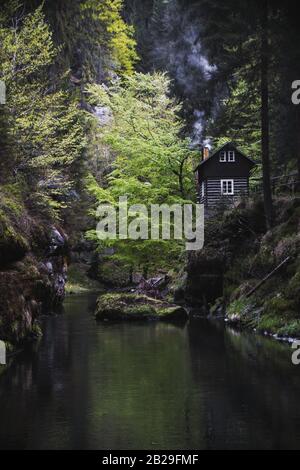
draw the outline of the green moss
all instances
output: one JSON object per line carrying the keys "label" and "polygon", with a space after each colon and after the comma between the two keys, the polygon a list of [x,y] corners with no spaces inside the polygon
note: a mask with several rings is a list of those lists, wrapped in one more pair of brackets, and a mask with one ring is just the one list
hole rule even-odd
{"label": "green moss", "polygon": [[168,307],[156,308],[156,312],[159,317],[162,318],[166,318],[174,316],[172,315],[180,314],[182,308],[177,306],[172,306]]}
{"label": "green moss", "polygon": [[260,332],[266,332],[270,334],[275,334],[281,337],[300,337],[300,320],[296,319],[288,318],[281,316],[282,317],[271,315],[264,315],[261,319],[257,326],[257,330]]}
{"label": "green moss", "polygon": [[274,317],[279,317],[281,316],[285,318],[290,317],[294,317],[296,313],[296,307],[295,303],[291,300],[287,299],[281,294],[277,294],[277,296],[269,299],[264,303],[264,311],[266,315],[270,315]]}
{"label": "green moss", "polygon": [[125,309],[127,315],[138,316],[142,317],[147,316],[155,316],[156,314],[156,309],[150,305],[144,304],[140,305],[137,305],[129,307]]}
{"label": "green moss", "polygon": [[300,337],[300,320],[296,320],[292,321],[287,324],[279,329],[277,333],[280,337],[281,336]]}
{"label": "green moss", "polygon": [[274,316],[269,314],[270,315],[263,315],[260,320],[257,326],[257,330],[260,332],[266,332],[274,334],[277,334],[279,330],[285,327],[287,322],[286,321],[283,317]]}
{"label": "green moss", "polygon": [[227,315],[230,317],[234,317],[232,316],[239,317],[239,318],[244,314],[246,310],[249,306],[249,301],[242,297],[238,299],[237,299],[230,303],[227,309]]}
{"label": "green moss", "polygon": [[187,314],[184,308],[174,305],[168,304],[162,301],[150,298],[144,295],[134,294],[111,293],[100,296],[97,303],[97,307],[95,315],[98,320],[106,321],[133,320],[167,320],[187,320]]}

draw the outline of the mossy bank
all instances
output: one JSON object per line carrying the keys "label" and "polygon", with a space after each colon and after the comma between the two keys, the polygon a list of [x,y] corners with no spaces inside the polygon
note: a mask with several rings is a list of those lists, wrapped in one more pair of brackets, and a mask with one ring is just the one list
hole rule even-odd
{"label": "mossy bank", "polygon": [[[275,199],[275,224],[272,230],[266,230],[262,200],[258,199],[242,203],[233,210],[229,210],[207,221],[205,233],[205,245],[202,251],[192,253],[189,257],[183,282],[176,292],[176,296],[200,308],[211,315],[226,313],[227,321],[242,327],[255,329],[260,332],[281,336],[289,336],[300,337],[300,197],[283,197]],[[288,261],[251,295],[249,293],[288,257]]]}

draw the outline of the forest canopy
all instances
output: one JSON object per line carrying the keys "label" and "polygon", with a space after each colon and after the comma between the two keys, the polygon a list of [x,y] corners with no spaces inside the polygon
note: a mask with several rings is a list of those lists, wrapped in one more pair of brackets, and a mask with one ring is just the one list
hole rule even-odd
{"label": "forest canopy", "polygon": [[[65,218],[64,211],[83,198],[85,205],[94,204],[89,200],[91,187],[95,205],[105,196],[115,201],[121,193],[128,194],[135,204],[140,198],[148,202],[196,201],[193,170],[201,157],[201,147],[206,144],[214,148],[230,140],[257,162],[255,177],[262,177],[266,220],[270,228],[274,222],[271,182],[273,177],[297,172],[300,177],[299,110],[291,102],[291,83],[300,76],[299,63],[299,32],[295,7],[279,2],[195,0],[149,0],[142,2],[135,0],[80,0],[50,1],[27,0],[20,2],[9,0],[2,8],[0,18],[0,78],[7,87],[6,105],[1,107],[0,124],[1,147],[0,180],[2,185],[15,185],[30,208],[54,218]],[[103,115],[107,121],[103,126]]]}

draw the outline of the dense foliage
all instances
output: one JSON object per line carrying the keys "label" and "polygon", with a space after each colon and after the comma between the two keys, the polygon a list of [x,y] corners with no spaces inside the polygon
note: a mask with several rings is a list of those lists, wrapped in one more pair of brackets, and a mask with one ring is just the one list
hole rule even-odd
{"label": "dense foliage", "polygon": [[[106,62],[103,66],[102,78],[110,73],[132,73],[134,63],[137,59],[132,28],[125,23],[120,14],[122,3],[108,0],[104,2],[92,1],[81,1],[36,5],[37,2],[26,1],[23,6],[14,1],[7,2],[2,10],[0,20],[0,78],[6,87],[6,104],[1,107],[0,125],[1,149],[1,172],[0,176],[2,183],[16,183],[29,205],[54,217],[60,216],[61,209],[72,201],[72,188],[82,188],[82,177],[85,172],[85,163],[86,135],[88,131],[88,117],[83,110],[84,106],[83,89],[87,81],[101,79],[101,74],[97,73],[97,58],[101,55]],[[90,29],[94,24],[95,30]]]}
{"label": "dense foliage", "polygon": [[31,194],[31,202],[35,201],[37,205],[43,207],[48,204],[54,209],[59,207],[58,200],[68,188],[72,178],[72,167],[81,159],[85,144],[83,117],[72,94],[63,90],[63,77],[53,80],[49,80],[50,67],[55,61],[58,51],[53,42],[52,34],[40,7],[32,13],[25,15],[17,8],[12,19],[3,20],[0,32],[2,47],[0,51],[1,61],[1,79],[5,82],[7,91],[6,104],[3,110],[1,137],[6,140],[1,163],[1,178],[10,181],[17,181],[26,185]]}
{"label": "dense foliage", "polygon": [[[107,121],[98,127],[98,139],[107,145],[115,155],[114,168],[109,174],[101,188],[94,179],[90,179],[89,187],[100,203],[110,202],[115,207],[120,196],[127,196],[129,206],[145,204],[150,213],[150,204],[170,204],[181,203],[190,196],[193,188],[192,174],[193,170],[192,162],[193,152],[189,149],[190,140],[179,138],[184,123],[178,117],[180,107],[169,95],[170,81],[165,75],[136,73],[121,84],[117,81],[112,88],[96,85],[90,86],[88,90],[92,101],[107,112]],[[144,268],[144,270],[157,265],[172,264],[180,250],[180,245],[172,241],[150,240],[107,240],[108,245],[117,247],[117,258],[136,268]]]}
{"label": "dense foliage", "polygon": [[[21,2],[10,0],[3,5],[0,16],[0,79],[7,85],[6,105],[0,105],[0,185],[17,188],[27,207],[39,215],[63,218],[64,209],[75,201],[79,208],[83,192],[86,206],[85,180],[88,173],[89,188],[95,198],[95,204],[106,199],[115,205],[119,196],[127,195],[131,204],[172,203],[195,199],[192,167],[200,157],[200,147],[207,141],[214,147],[233,139],[243,151],[258,162],[256,173],[263,176],[266,221],[270,227],[274,223],[270,177],[300,170],[299,110],[291,102],[291,82],[299,78],[299,33],[294,6],[287,3],[252,0],[219,2],[215,0],[74,0],[54,1],[25,0]],[[117,255],[129,263],[146,266],[160,262],[167,264],[180,251],[178,243],[127,242],[121,241],[114,246]]]}

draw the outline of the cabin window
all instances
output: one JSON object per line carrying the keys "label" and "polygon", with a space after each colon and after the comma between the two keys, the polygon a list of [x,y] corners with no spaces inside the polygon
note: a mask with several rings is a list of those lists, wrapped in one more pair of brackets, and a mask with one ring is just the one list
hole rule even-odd
{"label": "cabin window", "polygon": [[234,195],[234,180],[221,180],[221,194],[224,195]]}
{"label": "cabin window", "polygon": [[226,160],[226,153],[227,152],[224,151],[220,152],[220,162],[226,162],[227,158]]}
{"label": "cabin window", "polygon": [[220,152],[220,159],[219,157],[220,162],[235,162],[235,151],[231,151],[225,152],[227,151],[224,151]]}
{"label": "cabin window", "polygon": [[228,162],[235,162],[235,151],[229,151],[228,154]]}
{"label": "cabin window", "polygon": [[205,194],[205,184],[206,183],[202,182],[201,190],[202,198],[204,198]]}

